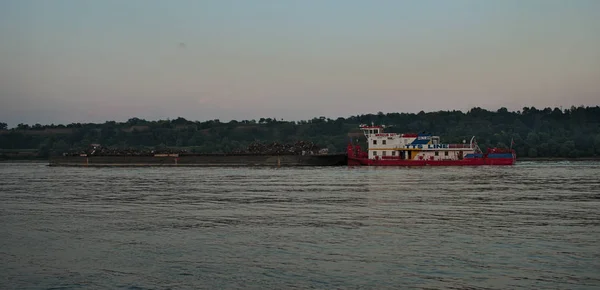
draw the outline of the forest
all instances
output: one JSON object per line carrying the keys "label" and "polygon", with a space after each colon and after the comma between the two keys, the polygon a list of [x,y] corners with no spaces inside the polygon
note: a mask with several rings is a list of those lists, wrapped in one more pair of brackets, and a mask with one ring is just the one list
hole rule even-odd
{"label": "forest", "polygon": [[269,118],[223,122],[219,120],[191,121],[180,117],[172,120],[157,120],[151,121],[133,117],[125,122],[108,121],[104,123],[74,123],[66,125],[20,124],[13,128],[8,128],[6,123],[0,122],[0,158],[46,158],[51,155],[61,154],[70,150],[84,149],[93,144],[120,149],[174,148],[197,153],[226,153],[245,147],[254,142],[294,142],[300,140],[313,142],[332,152],[344,152],[350,138],[360,138],[358,125],[371,123],[389,126],[387,132],[406,133],[429,133],[440,136],[443,143],[457,143],[475,136],[478,144],[484,150],[488,147],[511,147],[517,151],[517,157],[564,157],[571,158],[600,156],[600,106],[590,107],[573,107],[566,109],[525,107],[517,111],[510,111],[505,108],[492,111],[476,107],[464,112],[455,110],[447,111],[408,113],[388,113],[366,114],[334,119],[322,117],[299,121],[288,121]]}

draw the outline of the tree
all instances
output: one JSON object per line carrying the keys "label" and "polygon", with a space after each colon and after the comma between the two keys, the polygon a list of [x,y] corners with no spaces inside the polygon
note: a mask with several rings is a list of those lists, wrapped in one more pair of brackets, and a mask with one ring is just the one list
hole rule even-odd
{"label": "tree", "polygon": [[595,154],[600,155],[600,133],[598,135],[597,133],[594,139],[594,142]]}
{"label": "tree", "polygon": [[67,152],[69,149],[69,145],[63,140],[59,140],[53,144],[52,150],[54,154],[61,154]]}
{"label": "tree", "polygon": [[52,140],[48,138],[47,137],[38,147],[38,156],[43,157],[47,157],[50,155],[52,147]]}
{"label": "tree", "polygon": [[21,123],[17,125],[17,129],[22,130],[26,130],[30,128],[29,125]]}
{"label": "tree", "polygon": [[537,150],[534,148],[530,148],[528,152],[528,157],[535,157],[539,156],[537,154]]}
{"label": "tree", "polygon": [[561,157],[574,157],[575,153],[574,154],[575,146],[575,145],[573,141],[566,141],[561,145],[560,150]]}

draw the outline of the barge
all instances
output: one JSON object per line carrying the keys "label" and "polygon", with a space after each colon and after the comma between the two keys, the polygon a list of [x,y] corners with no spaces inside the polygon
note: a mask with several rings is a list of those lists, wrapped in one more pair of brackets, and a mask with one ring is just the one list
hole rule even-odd
{"label": "barge", "polygon": [[341,154],[288,155],[246,154],[157,154],[146,156],[106,155],[99,155],[89,156],[85,154],[73,156],[54,156],[49,159],[49,166],[93,167],[139,167],[158,166],[169,167],[186,166],[190,167],[213,166],[246,166],[281,167],[304,166],[343,166],[347,165],[347,154]]}
{"label": "barge", "polygon": [[347,154],[330,154],[326,148],[322,148],[311,142],[297,141],[291,145],[277,142],[266,144],[259,142],[253,142],[246,148],[224,153],[191,153],[184,150],[164,148],[160,149],[141,149],[127,148],[123,149],[104,147],[99,144],[91,144],[87,150],[80,151],[76,150],[65,153],[60,156],[52,156],[49,160],[49,166],[100,167],[163,166],[167,167],[184,166],[256,166],[278,167],[299,166],[342,166],[347,165]]}

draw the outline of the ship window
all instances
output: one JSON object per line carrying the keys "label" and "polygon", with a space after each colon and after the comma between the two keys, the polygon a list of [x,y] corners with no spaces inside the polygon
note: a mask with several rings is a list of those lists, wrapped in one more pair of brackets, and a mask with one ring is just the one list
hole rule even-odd
{"label": "ship window", "polygon": [[386,156],[387,151],[382,151],[382,156]]}
{"label": "ship window", "polygon": [[396,151],[392,151],[392,154],[390,155],[395,156],[396,155]]}
{"label": "ship window", "polygon": [[385,145],[386,145],[386,140],[382,140],[382,144]]}
{"label": "ship window", "polygon": [[377,145],[377,140],[373,140],[373,145]]}
{"label": "ship window", "polygon": [[377,156],[377,151],[373,151],[373,156]]}
{"label": "ship window", "polygon": [[435,156],[439,156],[439,152],[437,151],[435,151]]}
{"label": "ship window", "polygon": [[448,151],[445,151],[444,154],[446,156],[448,156]]}

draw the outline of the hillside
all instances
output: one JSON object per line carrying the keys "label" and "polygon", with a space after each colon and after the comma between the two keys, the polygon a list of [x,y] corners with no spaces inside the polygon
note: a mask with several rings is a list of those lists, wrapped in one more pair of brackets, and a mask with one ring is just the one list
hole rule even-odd
{"label": "hillside", "polygon": [[229,152],[246,146],[254,141],[269,142],[293,142],[299,140],[310,141],[338,152],[343,151],[350,137],[355,135],[359,124],[371,123],[391,125],[390,132],[427,132],[441,136],[443,142],[458,142],[476,136],[479,145],[484,149],[489,146],[508,147],[512,138],[519,157],[589,157],[600,156],[600,106],[590,107],[573,107],[563,110],[556,108],[539,109],[526,107],[514,113],[502,108],[496,111],[474,108],[465,113],[460,111],[443,111],[413,114],[405,113],[369,114],[333,119],[323,117],[297,122],[270,119],[233,121],[224,123],[217,120],[201,121],[191,121],[184,119],[150,121],[134,118],[122,123],[108,122],[102,124],[34,125],[21,124],[12,129],[7,129],[5,123],[0,123],[0,156],[8,156],[13,152],[34,150],[40,158],[54,154],[59,154],[73,148],[84,148],[94,143],[121,148],[179,147],[192,152]]}

